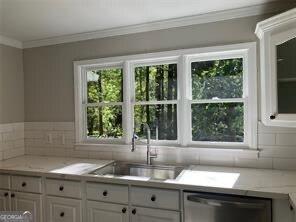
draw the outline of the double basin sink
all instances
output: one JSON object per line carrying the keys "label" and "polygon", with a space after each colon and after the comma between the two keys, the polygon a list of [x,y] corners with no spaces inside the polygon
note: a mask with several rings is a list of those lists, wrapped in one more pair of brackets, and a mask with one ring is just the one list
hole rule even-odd
{"label": "double basin sink", "polygon": [[176,179],[180,174],[184,168],[184,167],[175,166],[157,165],[152,165],[132,163],[116,161],[114,162],[96,170],[91,172],[90,174],[95,175],[104,176],[125,177],[123,176],[142,177],[147,178],[155,180],[159,180]]}

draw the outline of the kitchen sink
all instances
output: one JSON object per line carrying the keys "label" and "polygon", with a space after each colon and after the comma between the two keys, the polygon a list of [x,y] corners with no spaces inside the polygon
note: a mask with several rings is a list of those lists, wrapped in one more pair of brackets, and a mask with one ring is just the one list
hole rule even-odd
{"label": "kitchen sink", "polygon": [[105,175],[114,176],[119,176],[117,177],[126,176],[143,177],[152,179],[157,180],[176,179],[180,173],[181,173],[184,168],[184,167],[175,166],[157,165],[150,165],[134,163],[122,162],[116,161],[104,167],[97,169],[89,174],[107,176]]}

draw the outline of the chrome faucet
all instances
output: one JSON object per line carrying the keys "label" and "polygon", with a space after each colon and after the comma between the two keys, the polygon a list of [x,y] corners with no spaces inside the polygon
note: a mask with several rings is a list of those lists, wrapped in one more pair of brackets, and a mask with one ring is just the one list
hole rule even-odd
{"label": "chrome faucet", "polygon": [[[156,152],[154,153],[151,152],[151,131],[149,125],[147,123],[143,123],[140,125],[142,125],[146,128],[147,134],[147,152],[146,161],[147,165],[152,165],[152,159],[157,158],[157,154]],[[136,141],[138,138],[138,137],[135,132],[135,130],[134,129],[132,140],[132,146],[131,151],[134,152],[136,148]]]}

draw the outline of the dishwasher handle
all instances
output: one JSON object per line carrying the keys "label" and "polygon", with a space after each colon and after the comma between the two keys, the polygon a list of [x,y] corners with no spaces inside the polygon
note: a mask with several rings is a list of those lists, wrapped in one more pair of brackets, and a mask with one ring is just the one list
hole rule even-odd
{"label": "dishwasher handle", "polygon": [[220,199],[216,197],[205,197],[195,194],[193,195],[188,195],[187,198],[188,201],[193,202],[199,203],[216,207],[230,207],[243,208],[258,209],[262,209],[266,207],[267,206],[263,203],[257,202],[244,202],[232,200],[227,200],[222,198]]}

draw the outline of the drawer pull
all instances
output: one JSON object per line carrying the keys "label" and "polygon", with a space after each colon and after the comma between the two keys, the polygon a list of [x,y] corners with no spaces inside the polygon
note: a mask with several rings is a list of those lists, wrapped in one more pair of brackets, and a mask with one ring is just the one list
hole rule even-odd
{"label": "drawer pull", "polygon": [[151,201],[154,202],[156,201],[156,196],[154,194],[151,198]]}
{"label": "drawer pull", "polygon": [[15,194],[11,194],[11,197],[14,198],[15,196]]}
{"label": "drawer pull", "polygon": [[103,190],[103,196],[107,196],[108,194],[109,193],[105,190],[104,192]]}
{"label": "drawer pull", "polygon": [[272,120],[276,119],[276,116],[275,115],[271,115],[270,118]]}
{"label": "drawer pull", "polygon": [[136,209],[133,209],[132,211],[132,215],[133,213],[135,216],[136,212]]}
{"label": "drawer pull", "polygon": [[25,187],[27,185],[26,182],[24,182],[20,185],[23,187]]}
{"label": "drawer pull", "polygon": [[6,198],[8,196],[8,192],[5,192],[4,195]]}
{"label": "drawer pull", "polygon": [[122,211],[122,213],[126,213],[127,209],[125,208],[123,208]]}
{"label": "drawer pull", "polygon": [[59,188],[60,191],[63,191],[64,189],[63,185],[62,187],[61,185]]}
{"label": "drawer pull", "polygon": [[65,213],[63,212],[61,212],[60,215],[60,217],[64,217]]}

